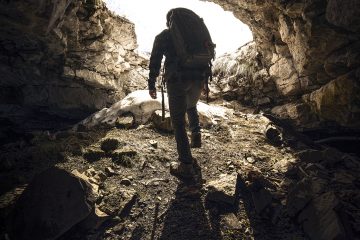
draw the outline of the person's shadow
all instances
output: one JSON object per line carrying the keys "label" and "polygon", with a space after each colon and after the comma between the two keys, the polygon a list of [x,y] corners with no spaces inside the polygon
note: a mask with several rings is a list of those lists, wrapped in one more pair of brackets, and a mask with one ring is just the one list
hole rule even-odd
{"label": "person's shadow", "polygon": [[214,234],[212,230],[210,221],[206,214],[201,192],[202,182],[201,172],[200,168],[197,168],[198,176],[196,183],[191,183],[187,182],[179,184],[175,193],[175,199],[170,204],[164,216],[163,224],[163,228],[159,238],[159,240],[187,240],[191,239],[202,240],[218,239],[218,234]]}
{"label": "person's shadow", "polygon": [[[191,196],[182,197],[177,194],[175,199],[171,203],[165,215],[163,227],[161,235],[158,239],[165,240],[177,240],[202,239],[206,240],[211,239],[211,233],[209,223],[205,213],[205,210],[203,204],[199,195],[195,194]],[[180,185],[177,190],[181,189]]]}

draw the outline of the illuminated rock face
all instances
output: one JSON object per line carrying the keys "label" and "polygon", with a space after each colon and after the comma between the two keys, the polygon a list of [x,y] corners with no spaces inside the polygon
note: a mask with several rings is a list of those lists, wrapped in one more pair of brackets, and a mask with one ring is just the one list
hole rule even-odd
{"label": "illuminated rock face", "polygon": [[[360,93],[359,89],[360,69],[360,39],[360,2],[355,0],[346,1],[338,0],[285,1],[281,0],[271,1],[256,0],[248,1],[232,0],[234,1],[211,0],[227,10],[233,12],[236,17],[249,26],[252,32],[258,53],[264,68],[268,72],[273,83],[273,88],[264,90],[259,88],[258,98],[254,93],[254,77],[247,79],[248,83],[243,85],[252,87],[247,93],[251,95],[254,105],[259,97],[263,99],[267,97],[273,105],[285,104],[296,100],[308,106],[320,121],[332,121],[344,126],[354,126],[359,127],[360,119]],[[249,54],[244,58],[237,59],[243,60],[254,54]],[[259,66],[252,73],[260,72]],[[274,96],[274,91],[279,94]],[[265,74],[265,79],[269,78]]]}
{"label": "illuminated rock face", "polygon": [[59,0],[55,1],[45,0],[33,0],[29,1],[10,1],[9,3],[1,2],[1,9],[0,20],[3,24],[0,31],[0,45],[2,50],[0,54],[0,78],[1,105],[18,104],[26,109],[39,108],[61,115],[77,117],[110,105],[119,100],[135,89],[145,87],[145,78],[146,72],[143,67],[147,66],[146,60],[133,52],[137,45],[134,28],[134,24],[123,18],[116,16],[109,12],[101,1]]}

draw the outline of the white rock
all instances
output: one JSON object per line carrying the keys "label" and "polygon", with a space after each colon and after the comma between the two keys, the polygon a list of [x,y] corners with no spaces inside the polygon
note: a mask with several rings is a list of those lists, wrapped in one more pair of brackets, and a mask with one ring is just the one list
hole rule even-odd
{"label": "white rock", "polygon": [[[162,109],[162,101],[160,92],[157,93],[157,99],[152,99],[149,95],[147,90],[139,90],[131,93],[120,101],[114,104],[109,108],[105,108],[93,114],[79,123],[89,128],[93,127],[101,123],[106,124],[110,126],[114,126],[117,118],[124,113],[129,112],[133,114],[135,118],[135,122],[139,124],[143,124],[147,122],[150,118],[154,111]],[[218,106],[212,106],[198,101],[197,109],[198,108],[199,117],[200,121],[203,126],[208,126],[214,124],[216,124],[218,120],[228,119],[228,118],[233,112],[233,110],[224,107]],[[165,93],[165,109],[168,110],[168,99]]]}

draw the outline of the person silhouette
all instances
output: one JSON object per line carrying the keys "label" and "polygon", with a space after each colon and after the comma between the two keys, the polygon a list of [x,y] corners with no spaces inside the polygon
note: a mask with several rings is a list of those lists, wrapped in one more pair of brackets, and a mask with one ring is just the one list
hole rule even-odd
{"label": "person silhouette", "polygon": [[[201,130],[197,108],[197,104],[203,91],[207,91],[207,79],[209,76],[210,66],[205,67],[189,66],[185,67],[179,64],[179,59],[171,33],[169,28],[171,23],[171,17],[177,9],[171,9],[166,16],[166,21],[167,28],[157,35],[154,40],[150,58],[148,86],[149,93],[152,98],[157,98],[157,93],[155,84],[158,76],[159,76],[163,57],[165,56],[164,69],[164,75],[163,77],[167,87],[167,91],[170,115],[172,124],[174,131],[177,147],[178,159],[180,163],[176,166],[171,165],[170,173],[180,179],[186,179],[193,178],[195,173],[194,169],[195,159],[192,157],[191,148],[201,148]],[[189,128],[191,132],[191,141],[190,143],[187,135],[185,121],[185,115],[187,115],[189,124]],[[182,11],[193,13],[191,10],[181,8]]]}

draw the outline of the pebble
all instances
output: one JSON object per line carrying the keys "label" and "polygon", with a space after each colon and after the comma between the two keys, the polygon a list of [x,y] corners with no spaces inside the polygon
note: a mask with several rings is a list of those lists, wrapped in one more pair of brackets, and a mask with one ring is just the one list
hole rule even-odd
{"label": "pebble", "polygon": [[251,157],[247,157],[246,160],[247,162],[251,163],[255,163],[255,159]]}
{"label": "pebble", "polygon": [[152,169],[156,169],[155,168],[152,164],[148,163],[147,162],[147,166]]}
{"label": "pebble", "polygon": [[117,173],[113,168],[109,167],[108,167],[104,169],[106,170],[105,171],[108,176],[112,176],[117,174]]}
{"label": "pebble", "polygon": [[156,149],[158,148],[158,142],[155,140],[150,140],[149,142],[152,147]]}
{"label": "pebble", "polygon": [[125,178],[121,180],[120,183],[121,184],[125,186],[130,186],[131,185],[131,181],[129,179]]}

